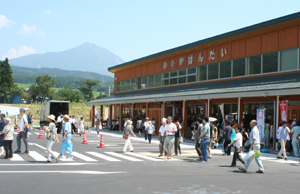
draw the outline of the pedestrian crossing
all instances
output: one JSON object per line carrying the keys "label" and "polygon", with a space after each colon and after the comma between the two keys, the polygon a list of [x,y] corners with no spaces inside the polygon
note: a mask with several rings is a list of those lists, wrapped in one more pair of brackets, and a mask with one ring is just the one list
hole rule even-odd
{"label": "pedestrian crossing", "polygon": [[[101,162],[121,162],[126,161],[137,162],[150,161],[157,162],[161,162],[166,161],[162,158],[156,158],[148,155],[148,156],[143,154],[130,152],[128,153],[108,152],[100,153],[93,151],[85,151],[84,153],[80,153],[75,151],[72,152],[73,158],[74,159],[67,158],[68,154],[65,154],[62,158],[58,158],[60,162],[94,162],[92,163]],[[34,151],[30,151],[29,154],[13,154],[13,158],[10,159],[11,162],[43,162],[47,161],[47,151],[43,149],[42,150],[41,152]],[[56,155],[52,155],[52,162],[56,162],[53,159],[59,156],[58,152],[52,151]]]}

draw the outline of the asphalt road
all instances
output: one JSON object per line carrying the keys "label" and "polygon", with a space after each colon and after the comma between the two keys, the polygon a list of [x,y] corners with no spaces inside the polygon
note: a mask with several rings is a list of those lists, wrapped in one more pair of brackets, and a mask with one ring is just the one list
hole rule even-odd
{"label": "asphalt road", "polygon": [[[220,149],[213,150],[212,159],[207,163],[198,163],[193,144],[185,141],[182,145],[182,155],[168,160],[164,158],[158,158],[158,142],[155,140],[150,144],[142,138],[131,138],[135,151],[133,155],[130,153],[122,154],[124,142],[120,133],[103,131],[105,148],[97,148],[101,139],[93,132],[87,132],[87,144],[82,144],[83,138],[73,134],[72,138],[74,145],[74,160],[60,160],[57,164],[53,158],[52,163],[44,163],[46,154],[45,149],[48,142],[44,139],[37,139],[39,131],[33,130],[29,138],[30,146],[30,155],[23,154],[15,155],[12,160],[0,159],[0,179],[1,185],[0,194],[21,193],[42,194],[63,193],[131,193],[217,193],[299,193],[298,184],[300,168],[298,159],[290,157],[290,161],[277,160],[273,154],[263,154],[264,175],[255,173],[257,166],[254,159],[247,173],[240,173],[236,167],[230,167],[232,156],[222,156]],[[55,143],[52,150],[60,153],[61,143]],[[17,149],[15,140],[12,148]]]}

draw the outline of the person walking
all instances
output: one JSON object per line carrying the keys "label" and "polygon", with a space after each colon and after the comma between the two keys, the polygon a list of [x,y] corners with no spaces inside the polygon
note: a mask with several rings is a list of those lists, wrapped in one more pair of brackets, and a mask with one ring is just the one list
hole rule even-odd
{"label": "person walking", "polygon": [[196,122],[196,124],[194,126],[195,130],[194,128],[195,133],[194,131],[195,137],[195,149],[199,157],[199,158],[196,160],[201,161],[203,160],[203,156],[200,148],[201,142],[200,144],[201,139],[200,138],[201,132],[203,128],[203,121],[201,119],[197,119]]}
{"label": "person walking", "polygon": [[227,126],[225,128],[224,132],[223,132],[225,140],[224,143],[224,148],[225,154],[223,154],[223,155],[227,154],[228,156],[231,155],[231,148],[232,147],[228,146],[231,142],[231,138],[232,132],[231,122],[229,121],[227,121],[226,124]]}
{"label": "person walking", "polygon": [[[51,115],[47,116],[49,124],[49,126],[47,132],[47,161],[44,162],[47,163],[51,163],[51,155],[55,156],[55,155],[52,150],[52,147],[55,142],[55,140],[58,144],[59,142],[57,134],[57,129],[55,123],[55,117],[52,113]],[[57,159],[56,162],[58,162],[58,158],[55,159]]]}
{"label": "person walking", "polygon": [[140,118],[138,118],[136,126],[136,128],[138,131],[139,132],[138,137],[141,137],[142,129],[142,119]]}
{"label": "person walking", "polygon": [[130,152],[134,152],[134,149],[131,142],[130,138],[130,134],[132,134],[135,138],[136,136],[133,131],[132,123],[133,122],[129,120],[128,119],[127,124],[123,131],[123,137],[125,140],[125,144],[123,150],[124,153],[126,153],[127,148],[129,145]]}
{"label": "person walking", "polygon": [[234,138],[234,141],[228,145],[231,146],[233,145],[234,149],[233,159],[231,165],[232,167],[236,166],[236,159],[238,159],[242,164],[246,164],[245,163],[242,159],[240,155],[240,153],[242,150],[242,144],[243,138],[241,132],[242,128],[241,126],[237,126],[236,131],[237,132]]}
{"label": "person walking", "polygon": [[21,140],[22,138],[25,145],[25,149],[26,149],[24,153],[25,154],[29,154],[28,147],[28,136],[27,125],[28,127],[27,115],[25,114],[25,110],[24,108],[20,108],[20,113],[22,117],[21,116],[20,128],[20,132],[17,137],[17,147],[18,147],[16,151],[13,153],[21,153]]}
{"label": "person walking", "polygon": [[143,125],[145,130],[144,133],[145,131],[145,141],[147,141],[147,136],[148,138],[147,134],[147,130],[146,130],[149,125],[149,119],[150,118],[146,117],[146,120]]}
{"label": "person walking", "polygon": [[175,124],[173,123],[173,119],[170,115],[168,118],[168,124],[166,125],[165,132],[166,135],[164,143],[164,148],[167,153],[167,159],[171,159],[172,152],[172,148],[174,144],[175,138],[175,133],[177,132],[177,128]]}
{"label": "person walking", "polygon": [[[257,122],[256,120],[252,120],[250,123],[250,127],[252,128],[250,135],[250,141],[249,143],[251,147],[250,149],[253,151],[260,151],[260,138],[259,131],[257,127]],[[259,156],[255,158],[257,164],[259,168],[259,170],[255,172],[257,173],[264,173],[264,170],[261,159],[261,156]],[[251,163],[253,159],[253,157],[248,160],[247,161],[245,166],[244,167],[240,167],[239,170],[242,172],[247,172],[248,168]]]}
{"label": "person walking", "polygon": [[167,119],[165,118],[162,119],[162,124],[159,130],[158,140],[159,142],[159,149],[160,155],[157,157],[159,157],[163,156],[164,148],[163,149],[165,134],[165,128],[167,123]]}
{"label": "person walking", "polygon": [[67,115],[64,116],[64,121],[63,136],[63,140],[62,147],[60,155],[56,158],[56,160],[57,162],[59,158],[63,158],[63,156],[66,149],[69,153],[69,159],[73,159],[72,153],[73,145],[72,140],[71,142],[72,134],[71,136],[72,131],[71,124],[69,120],[70,120],[69,116]]}
{"label": "person walking", "polygon": [[178,156],[178,152],[180,156],[181,154],[180,140],[181,138],[181,131],[182,127],[178,120],[175,124],[177,128],[177,132],[175,134],[175,147],[174,145],[175,156]]}
{"label": "person walking", "polygon": [[[84,133],[84,117],[81,117],[78,123],[78,128],[80,136]],[[99,137],[99,133],[97,129],[97,133]],[[96,126],[97,128],[97,123]]]}
{"label": "person walking", "polygon": [[297,123],[297,125],[292,128],[291,133],[293,133],[292,139],[292,143],[294,152],[294,154],[297,158],[298,157],[300,156],[299,148],[300,150],[299,141],[297,138],[297,137],[300,133],[300,119]]}
{"label": "person walking", "polygon": [[149,144],[151,144],[152,136],[155,131],[155,129],[153,125],[152,126],[152,121],[148,121],[148,125],[146,129],[147,135],[148,133],[148,138]]}
{"label": "person walking", "polygon": [[279,152],[277,157],[278,159],[282,159],[281,157],[283,153],[283,155],[285,160],[289,159],[287,158],[285,144],[286,146],[286,140],[288,139],[289,135],[290,129],[287,127],[288,123],[287,121],[284,121],[282,126],[280,130],[279,131],[277,139],[278,139],[278,143],[280,143],[281,147],[280,151]]}
{"label": "person walking", "polygon": [[0,134],[4,136],[4,141],[5,155],[5,159],[8,159],[13,157],[13,152],[12,147],[13,139],[14,129],[11,123],[11,119],[9,118],[5,118],[4,123],[5,121],[5,125],[6,124],[4,128],[0,133]]}
{"label": "person walking", "polygon": [[[1,119],[0,128],[0,132],[2,132],[6,124],[5,119],[6,119],[6,115],[3,113],[0,114]],[[4,134],[1,134],[0,137],[0,156],[4,156],[4,140],[3,138]]]}
{"label": "person walking", "polygon": [[62,129],[63,116],[61,113],[57,118],[57,124],[58,128],[57,129],[57,133],[60,134]]}
{"label": "person walking", "polygon": [[208,123],[210,127],[210,140],[208,144],[208,158],[211,159],[211,151],[214,140],[213,138],[215,134],[214,132],[214,128],[210,121],[208,121]]}
{"label": "person walking", "polygon": [[203,129],[200,136],[200,139],[202,139],[200,147],[203,157],[202,163],[207,162],[208,162],[208,145],[210,141],[210,130],[209,119],[207,116],[203,118],[203,122],[204,124]]}

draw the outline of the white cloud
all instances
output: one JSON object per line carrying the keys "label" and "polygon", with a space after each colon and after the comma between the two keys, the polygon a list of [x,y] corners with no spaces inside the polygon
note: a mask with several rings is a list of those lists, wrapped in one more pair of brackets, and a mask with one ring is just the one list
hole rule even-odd
{"label": "white cloud", "polygon": [[0,14],[0,29],[4,27],[10,28],[13,24],[14,23],[7,18],[6,17],[6,16]]}
{"label": "white cloud", "polygon": [[16,49],[13,47],[9,49],[6,55],[3,55],[2,59],[8,58],[9,59],[15,58],[27,55],[36,53],[36,50],[34,48],[25,46],[20,46],[20,47]]}
{"label": "white cloud", "polygon": [[52,14],[52,11],[50,10],[46,10],[48,11],[44,11],[43,14],[50,15]]}
{"label": "white cloud", "polygon": [[30,26],[26,24],[23,24],[22,27],[22,31],[21,29],[20,33],[26,35],[31,34],[35,34],[41,37],[44,37],[44,31],[42,30],[38,30],[36,26],[34,25]]}

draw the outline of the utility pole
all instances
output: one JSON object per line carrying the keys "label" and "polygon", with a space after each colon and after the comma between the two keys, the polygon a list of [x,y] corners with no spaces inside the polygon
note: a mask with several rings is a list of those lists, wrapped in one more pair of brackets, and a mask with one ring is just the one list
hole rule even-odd
{"label": "utility pole", "polygon": [[110,84],[109,86],[109,97],[110,95]]}

